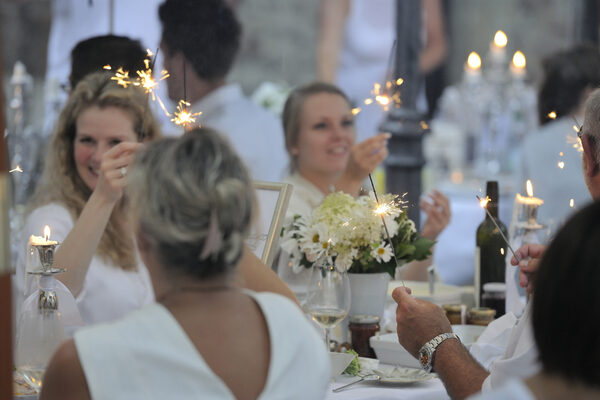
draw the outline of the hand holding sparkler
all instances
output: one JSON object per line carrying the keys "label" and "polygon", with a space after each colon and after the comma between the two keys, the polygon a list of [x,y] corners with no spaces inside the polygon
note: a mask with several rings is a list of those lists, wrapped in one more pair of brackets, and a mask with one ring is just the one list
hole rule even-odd
{"label": "hand holding sparkler", "polygon": [[546,249],[545,245],[537,244],[525,244],[516,251],[520,258],[520,260],[513,256],[510,261],[512,265],[519,267],[519,282],[521,287],[526,288],[527,294],[532,294],[534,289],[533,286],[534,277],[537,272],[541,259]]}
{"label": "hand holding sparkler", "polygon": [[350,157],[344,172],[336,184],[337,189],[356,196],[359,192],[362,183],[376,167],[382,163],[388,155],[387,142],[391,136],[389,133],[381,133],[352,146]]}

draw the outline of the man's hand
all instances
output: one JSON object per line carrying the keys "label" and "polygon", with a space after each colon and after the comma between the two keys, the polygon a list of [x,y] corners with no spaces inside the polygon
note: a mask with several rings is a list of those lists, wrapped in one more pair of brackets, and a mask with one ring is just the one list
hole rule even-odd
{"label": "man's hand", "polygon": [[546,246],[539,244],[527,244],[516,250],[516,254],[521,261],[518,263],[514,256],[511,259],[511,264],[515,266],[518,264],[520,270],[519,273],[519,280],[520,286],[526,288],[527,294],[533,294],[535,276],[539,267],[540,262],[546,249]]}
{"label": "man's hand", "polygon": [[413,298],[410,294],[410,289],[403,287],[398,287],[393,291],[392,296],[398,305],[396,311],[397,333],[400,344],[414,356],[418,358],[418,352],[424,344],[438,335],[447,332],[452,332],[450,323],[441,308],[437,305]]}

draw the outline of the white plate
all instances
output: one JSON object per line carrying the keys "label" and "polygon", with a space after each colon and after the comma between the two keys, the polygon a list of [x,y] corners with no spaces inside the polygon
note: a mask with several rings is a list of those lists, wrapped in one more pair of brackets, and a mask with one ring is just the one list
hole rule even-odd
{"label": "white plate", "polygon": [[423,382],[431,379],[435,377],[435,374],[428,373],[421,369],[398,367],[384,367],[380,366],[380,368],[373,371],[380,376],[379,382],[393,384],[406,384]]}

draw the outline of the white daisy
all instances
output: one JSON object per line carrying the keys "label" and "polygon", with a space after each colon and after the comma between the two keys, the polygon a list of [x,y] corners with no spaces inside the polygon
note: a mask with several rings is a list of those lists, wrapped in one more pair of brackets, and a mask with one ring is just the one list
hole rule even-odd
{"label": "white daisy", "polygon": [[392,255],[392,253],[391,249],[388,244],[386,244],[380,243],[378,246],[371,251],[371,255],[379,262],[387,262],[391,259]]}

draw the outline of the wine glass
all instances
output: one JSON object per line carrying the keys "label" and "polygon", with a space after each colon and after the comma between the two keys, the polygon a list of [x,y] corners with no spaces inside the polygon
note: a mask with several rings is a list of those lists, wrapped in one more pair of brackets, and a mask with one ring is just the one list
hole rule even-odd
{"label": "wine glass", "polygon": [[305,305],[306,310],[319,325],[325,329],[325,340],[328,350],[330,349],[329,345],[330,329],[334,327],[347,316],[350,308],[350,286],[348,277],[346,271],[342,272],[337,270],[334,265],[326,264],[313,267],[315,270],[312,275],[307,290],[307,295]]}

